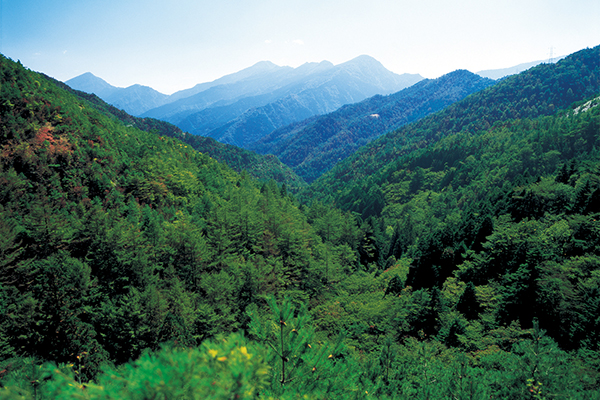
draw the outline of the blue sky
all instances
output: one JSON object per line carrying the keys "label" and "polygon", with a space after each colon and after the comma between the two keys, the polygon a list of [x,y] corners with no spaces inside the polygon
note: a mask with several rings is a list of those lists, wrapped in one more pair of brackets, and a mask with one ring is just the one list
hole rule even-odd
{"label": "blue sky", "polygon": [[408,1],[394,0],[199,0],[1,0],[0,52],[34,70],[42,72],[64,81],[86,72],[91,72],[116,86],[125,87],[136,83],[150,86],[167,94],[238,71],[262,60],[295,67],[307,62],[329,61],[338,64],[367,53],[395,73],[418,73],[428,78],[434,78],[460,68],[472,71],[509,67],[521,63],[567,54],[600,44],[600,1],[596,0],[419,0]]}

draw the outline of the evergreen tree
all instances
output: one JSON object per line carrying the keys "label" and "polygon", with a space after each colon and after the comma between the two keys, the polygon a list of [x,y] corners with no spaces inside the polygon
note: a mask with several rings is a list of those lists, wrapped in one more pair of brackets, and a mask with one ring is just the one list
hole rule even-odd
{"label": "evergreen tree", "polygon": [[473,320],[478,318],[481,308],[477,299],[474,284],[470,281],[465,288],[463,293],[460,298],[455,308],[460,312],[469,320]]}
{"label": "evergreen tree", "polygon": [[268,301],[270,312],[267,316],[262,317],[258,315],[256,308],[250,312],[250,334],[269,349],[266,359],[271,368],[271,393],[278,396],[284,393],[317,394],[328,396],[335,396],[355,390],[356,383],[344,360],[345,352],[341,339],[334,345],[319,342],[315,338],[310,316],[304,306],[296,307],[289,299],[285,299],[280,305],[272,296]]}

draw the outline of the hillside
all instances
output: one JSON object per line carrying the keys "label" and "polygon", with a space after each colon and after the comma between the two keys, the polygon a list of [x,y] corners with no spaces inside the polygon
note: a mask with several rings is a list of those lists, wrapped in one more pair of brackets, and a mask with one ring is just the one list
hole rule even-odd
{"label": "hillside", "polygon": [[305,182],[288,167],[273,156],[265,156],[234,146],[218,143],[214,139],[186,134],[179,128],[167,122],[148,117],[142,118],[133,116],[118,108],[107,103],[97,96],[73,89],[66,84],[49,77],[44,76],[56,85],[83,99],[87,100],[98,110],[107,115],[112,115],[128,126],[132,126],[151,133],[178,139],[190,145],[195,149],[210,156],[218,161],[226,164],[239,173],[246,171],[250,176],[265,182],[272,179],[281,184],[285,184],[287,188],[295,192],[300,188],[305,186]]}
{"label": "hillside", "polygon": [[[102,113],[88,102],[8,59],[0,57],[0,397],[10,399],[132,398],[299,399],[347,398],[364,399],[467,399],[595,398],[599,388],[600,236],[600,105],[595,48],[576,53],[550,69],[539,67],[518,76],[511,88],[497,84],[396,132],[417,126],[432,133],[372,173],[354,171],[353,180],[326,188],[335,205],[313,199],[302,205],[274,182],[259,183],[175,139],[145,132]],[[559,95],[519,97],[537,91],[518,86],[531,80],[541,89],[569,84],[574,98],[564,107]],[[487,126],[480,118],[495,111],[519,114]],[[439,126],[457,127],[469,127],[434,137]],[[533,114],[550,98],[555,109]]]}
{"label": "hillside", "polygon": [[[362,211],[372,229],[373,252],[364,259],[386,268],[407,259],[413,261],[404,283],[414,289],[440,290],[447,299],[453,299],[467,320],[447,320],[440,324],[456,324],[455,340],[468,342],[471,329],[483,329],[482,322],[504,325],[517,321],[521,327],[530,328],[535,319],[564,349],[595,348],[600,330],[595,314],[599,306],[596,292],[600,284],[597,274],[600,267],[600,225],[596,222],[600,215],[600,97],[590,101],[585,113],[577,109],[554,116],[511,121],[477,135],[466,132],[442,139],[434,145],[402,158],[383,174],[379,186],[374,179],[368,183],[368,195],[356,188],[339,197],[337,203],[341,208]],[[471,302],[462,309],[459,297],[453,297],[472,284]]]}
{"label": "hillside", "polygon": [[[361,215],[369,229],[372,251],[362,254],[362,260],[386,269],[403,259],[412,262],[404,283],[414,289],[440,290],[448,296],[473,284],[471,295],[480,304],[464,308],[473,315],[466,320],[491,318],[501,325],[516,321],[523,327],[530,327],[535,319],[565,348],[577,348],[597,342],[598,326],[593,317],[596,305],[579,313],[576,324],[566,310],[577,308],[578,301],[558,300],[568,289],[575,298],[597,303],[592,297],[598,284],[595,277],[599,267],[600,236],[599,225],[600,166],[599,141],[600,47],[579,51],[554,65],[539,66],[473,95],[432,116],[380,138],[338,166],[308,188],[322,194],[341,208]],[[474,325],[464,321],[452,329],[458,329],[457,340],[467,340]],[[567,279],[557,265],[567,266],[574,275]]]}
{"label": "hillside", "polygon": [[237,173],[180,141],[128,127],[96,110],[89,102],[62,89],[39,74],[25,70],[21,65],[1,56],[0,202],[0,293],[2,297],[0,323],[0,379],[6,378],[6,372],[19,371],[14,357],[35,357],[36,361],[69,362],[77,357],[79,368],[85,368],[83,379],[93,378],[101,365],[126,362],[166,341],[198,345],[203,339],[247,327],[246,306],[260,303],[261,296],[296,290],[301,299],[323,286],[325,256],[332,272],[353,262],[347,243],[324,242],[285,190],[272,181],[263,184]]}
{"label": "hillside", "polygon": [[212,138],[192,135],[186,133],[181,139],[184,142],[189,144],[195,149],[208,155],[218,161],[226,164],[239,173],[246,173],[252,177],[263,182],[273,180],[280,185],[285,185],[287,189],[294,193],[298,192],[302,188],[306,186],[306,182],[289,167],[281,162],[276,156],[270,155],[261,155],[252,151],[243,149],[236,146],[221,143]]}
{"label": "hillside", "polygon": [[491,80],[482,78],[467,71],[462,70],[451,73],[434,80],[423,80],[408,88],[388,96],[376,96],[355,104],[345,106],[329,114],[275,130],[270,134],[250,145],[250,149],[263,154],[274,154],[283,162],[291,167],[309,183],[361,147],[383,134],[435,112],[475,92],[483,89],[495,83]]}
{"label": "hillside", "polygon": [[308,190],[307,197],[318,196],[322,193],[335,193],[342,190],[346,192],[353,190],[352,186],[361,180],[371,175],[376,176],[384,169],[392,169],[395,161],[415,150],[436,142],[441,138],[462,131],[476,133],[489,129],[499,122],[554,114],[558,110],[568,107],[572,102],[590,97],[600,92],[600,46],[595,48],[582,50],[567,57],[555,64],[543,64],[532,68],[520,74],[508,77],[497,84],[452,105],[440,112],[387,134],[368,144],[342,162],[337,164],[332,170],[318,179]]}

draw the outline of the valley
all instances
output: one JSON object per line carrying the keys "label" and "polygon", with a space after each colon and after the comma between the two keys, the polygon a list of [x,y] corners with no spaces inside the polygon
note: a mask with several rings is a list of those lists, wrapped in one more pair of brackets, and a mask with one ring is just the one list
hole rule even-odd
{"label": "valley", "polygon": [[295,69],[266,62],[167,97],[147,87],[115,88],[89,73],[63,83],[0,55],[0,397],[10,399],[69,398],[220,398],[289,399],[596,398],[600,379],[600,49],[599,45],[494,81],[461,69],[435,79],[393,74],[371,57],[362,56],[342,64],[309,63]]}

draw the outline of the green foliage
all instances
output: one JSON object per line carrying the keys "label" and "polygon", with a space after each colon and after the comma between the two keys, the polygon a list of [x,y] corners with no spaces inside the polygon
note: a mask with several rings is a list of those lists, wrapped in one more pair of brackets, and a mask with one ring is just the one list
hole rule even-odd
{"label": "green foliage", "polygon": [[[0,140],[1,255],[0,358],[35,355],[43,360],[68,363],[85,352],[85,379],[93,377],[102,363],[122,363],[140,356],[145,349],[157,349],[162,342],[196,345],[206,338],[240,329],[247,323],[244,311],[259,296],[293,289],[313,293],[322,289],[320,256],[332,257],[333,272],[353,263],[354,253],[343,241],[320,239],[290,196],[272,180],[262,186],[244,174],[240,175],[181,141],[137,130],[99,112],[108,110],[69,93],[40,76],[2,56],[2,133]],[[339,215],[345,226],[353,226],[350,217]]]}
{"label": "green foliage", "polygon": [[[328,186],[323,200],[302,205],[273,180],[257,182],[194,150],[188,143],[125,126],[86,101],[2,56],[0,89],[0,398],[595,398],[600,377],[600,108],[597,99],[582,100],[595,85],[596,66],[586,51],[556,67],[543,66],[402,132],[452,127],[444,139],[432,136],[370,173],[356,169],[362,179]],[[573,106],[554,114],[530,94],[581,75],[585,84],[573,83]],[[490,94],[498,95],[498,111],[516,113],[511,118],[478,119],[486,110],[496,110]],[[541,82],[512,95],[515,83]]]}
{"label": "green foliage", "polygon": [[345,394],[358,390],[351,378],[351,373],[345,360],[346,353],[340,339],[335,346],[317,341],[314,336],[314,328],[307,310],[302,308],[296,308],[290,299],[284,300],[282,304],[278,304],[272,296],[268,301],[271,315],[261,316],[255,311],[251,313],[250,334],[267,348],[267,361],[271,367],[271,391],[274,395],[278,396],[284,393],[311,394],[318,394],[322,396],[333,396]]}
{"label": "green foliage", "polygon": [[[96,389],[100,391],[99,398],[186,398],[213,398],[217,399],[240,398],[257,398],[265,386],[268,369],[263,360],[259,349],[250,345],[244,338],[237,334],[229,337],[203,343],[200,348],[187,350],[166,348],[154,354],[145,354],[133,363],[125,365],[115,370],[107,370],[99,377]],[[89,387],[86,391],[93,391]]]}
{"label": "green foliage", "polygon": [[253,177],[262,181],[273,179],[282,184],[287,184],[294,192],[307,185],[303,180],[277,158],[271,155],[261,155],[235,146],[222,143],[208,137],[192,135],[167,122],[151,118],[142,118],[133,116],[105,102],[94,94],[90,94],[70,88],[68,85],[42,74],[48,80],[78,97],[87,101],[93,107],[106,115],[114,117],[127,126],[132,126],[144,131],[177,139],[208,155],[218,161],[226,164],[234,170],[240,173],[246,172]]}
{"label": "green foliage", "polygon": [[200,347],[192,349],[174,348],[166,347],[154,353],[145,353],[138,359],[117,368],[107,368],[100,374],[95,382],[83,383],[78,376],[77,365],[65,365],[27,366],[22,373],[34,370],[36,375],[26,375],[30,381],[30,388],[6,385],[0,394],[1,398],[14,399],[69,399],[74,398],[97,399],[112,399],[116,398],[139,399],[157,398],[164,399],[198,399],[202,398],[221,399],[241,398],[246,399],[262,398],[261,393],[265,390],[269,368],[264,362],[261,350],[239,335],[233,335],[216,340],[204,342]]}
{"label": "green foliage", "polygon": [[493,84],[492,80],[483,78],[464,70],[457,70],[435,80],[426,79],[394,94],[386,96],[374,96],[358,103],[346,105],[331,113],[306,120],[277,129],[261,139],[251,144],[248,148],[263,153],[274,154],[308,182],[312,182],[322,174],[372,140],[385,133],[417,120],[442,109],[452,103]]}
{"label": "green foliage", "polygon": [[[597,302],[580,312],[580,300],[593,280],[591,272],[597,269],[595,260],[598,254],[597,213],[589,204],[598,189],[598,136],[590,133],[599,130],[599,107],[591,107],[585,113],[567,112],[552,117],[515,121],[477,135],[462,133],[439,141],[435,145],[399,160],[381,173],[385,206],[362,225],[363,237],[359,244],[360,263],[384,268],[402,257],[412,259],[412,267],[404,283],[416,289],[439,288],[457,278],[460,285],[473,284],[467,293],[470,300],[460,300],[464,286],[452,298],[449,310],[456,309],[467,317],[467,321],[446,316],[442,325],[443,340],[456,346],[472,346],[473,339],[467,339],[478,331],[482,334],[518,319],[522,327],[530,327],[535,316],[561,345],[570,349],[592,341],[597,330],[593,314]],[[338,197],[342,205],[353,211],[372,214],[371,208],[362,200],[373,179],[367,179],[362,190],[349,192],[347,197]],[[466,322],[482,318],[481,325]]]}

